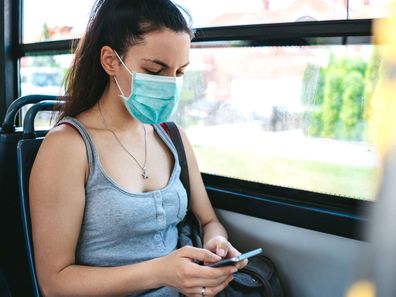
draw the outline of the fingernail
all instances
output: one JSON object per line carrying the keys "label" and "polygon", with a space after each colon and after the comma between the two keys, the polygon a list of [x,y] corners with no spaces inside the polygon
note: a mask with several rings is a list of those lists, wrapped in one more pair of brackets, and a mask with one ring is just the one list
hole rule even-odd
{"label": "fingernail", "polygon": [[218,255],[222,257],[223,257],[227,254],[225,254],[225,250],[223,249],[219,249],[218,251]]}
{"label": "fingernail", "polygon": [[230,271],[233,273],[237,272],[239,270],[236,268],[234,268]]}
{"label": "fingernail", "polygon": [[209,253],[209,258],[213,258],[219,260],[223,259],[218,255],[213,253]]}

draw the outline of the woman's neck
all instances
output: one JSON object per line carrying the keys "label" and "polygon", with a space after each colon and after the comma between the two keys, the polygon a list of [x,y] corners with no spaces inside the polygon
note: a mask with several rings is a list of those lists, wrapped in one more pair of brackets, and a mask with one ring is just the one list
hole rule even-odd
{"label": "woman's neck", "polygon": [[128,111],[125,106],[123,101],[124,99],[120,98],[118,93],[116,89],[110,85],[110,87],[107,87],[95,107],[97,113],[100,118],[100,121],[105,123],[108,129],[121,132],[135,130],[141,130],[142,123],[136,120]]}

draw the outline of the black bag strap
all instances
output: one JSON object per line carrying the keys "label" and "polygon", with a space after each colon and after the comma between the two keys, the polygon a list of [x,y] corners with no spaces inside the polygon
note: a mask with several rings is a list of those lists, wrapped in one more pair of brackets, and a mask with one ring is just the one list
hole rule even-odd
{"label": "black bag strap", "polygon": [[180,179],[187,193],[187,212],[182,222],[178,223],[178,232],[179,234],[178,247],[182,247],[188,245],[201,248],[203,247],[202,238],[202,230],[201,225],[197,217],[195,216],[190,207],[190,186],[187,160],[180,132],[177,126],[174,122],[164,122],[166,123],[161,123],[161,127],[164,129],[171,139],[177,151],[179,159],[179,163],[181,168]]}
{"label": "black bag strap", "polygon": [[165,122],[161,123],[161,127],[165,130],[171,139],[177,151],[179,159],[179,163],[181,168],[180,179],[182,183],[186,190],[188,199],[187,209],[189,210],[190,206],[189,200],[190,196],[190,186],[188,169],[188,165],[186,156],[182,139],[179,130],[177,126],[174,122]]}

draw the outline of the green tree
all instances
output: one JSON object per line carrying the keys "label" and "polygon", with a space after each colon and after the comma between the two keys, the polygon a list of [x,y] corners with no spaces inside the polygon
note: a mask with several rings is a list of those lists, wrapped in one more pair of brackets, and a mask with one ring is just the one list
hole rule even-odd
{"label": "green tree", "polygon": [[336,66],[330,66],[326,71],[326,75],[324,89],[323,107],[322,118],[323,124],[323,128],[321,132],[321,136],[331,138],[335,138],[335,131],[336,125],[339,119],[339,115],[342,103],[343,84],[344,68],[344,63],[336,63]]}
{"label": "green tree", "polygon": [[332,55],[325,76],[326,76],[324,89],[323,110],[322,117],[323,123],[323,127],[321,136],[332,138],[341,138],[350,140],[361,138],[361,134],[358,130],[358,126],[361,122],[363,109],[363,99],[364,83],[363,78],[368,64],[361,58],[349,58],[351,57],[337,59]]}
{"label": "green tree", "polygon": [[382,59],[378,48],[374,48],[367,66],[365,74],[364,83],[365,87],[364,92],[365,107],[364,110],[363,117],[366,121],[368,120],[371,107],[371,99],[374,92],[376,86],[378,82],[381,65]]}
{"label": "green tree", "polygon": [[360,140],[363,132],[358,130],[358,124],[362,122],[363,106],[364,81],[363,76],[359,71],[355,70],[347,73],[344,82],[344,89],[342,97],[342,105],[340,113],[340,118],[342,125],[342,134],[343,138],[350,140]]}
{"label": "green tree", "polygon": [[349,58],[345,59],[346,63],[345,62],[346,69],[345,69],[347,73],[352,71],[356,71],[358,72],[364,77],[367,68],[367,64],[364,59],[360,58]]}
{"label": "green tree", "polygon": [[317,137],[321,135],[323,128],[323,124],[321,107],[316,110],[310,111],[309,116],[309,121],[307,129],[307,133],[308,135],[313,137]]}

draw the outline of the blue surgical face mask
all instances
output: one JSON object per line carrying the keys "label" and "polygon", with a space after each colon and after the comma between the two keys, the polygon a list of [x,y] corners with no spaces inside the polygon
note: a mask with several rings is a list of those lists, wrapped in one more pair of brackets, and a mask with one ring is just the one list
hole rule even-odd
{"label": "blue surgical face mask", "polygon": [[129,70],[117,53],[115,52],[118,58],[126,69],[131,75],[131,94],[126,97],[115,77],[114,78],[117,86],[122,95],[119,95],[123,100],[126,107],[132,116],[142,123],[153,124],[161,123],[167,121],[171,117],[175,110],[179,101],[183,82],[183,77],[176,77],[153,75],[133,72]]}

